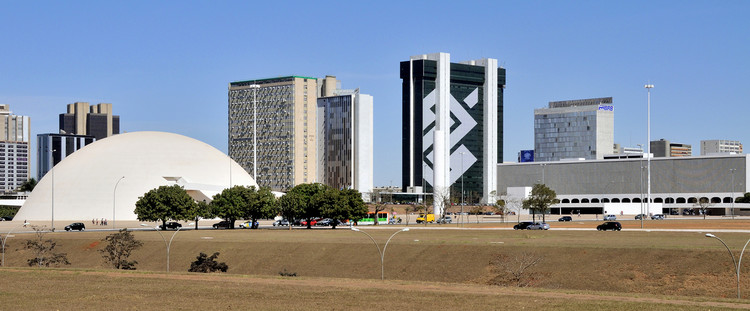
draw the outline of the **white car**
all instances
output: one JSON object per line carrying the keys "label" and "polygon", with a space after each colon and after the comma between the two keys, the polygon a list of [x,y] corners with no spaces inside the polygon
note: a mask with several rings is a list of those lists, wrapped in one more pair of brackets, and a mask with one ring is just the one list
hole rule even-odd
{"label": "white car", "polygon": [[540,222],[542,223],[537,222],[528,226],[526,229],[529,230],[547,230],[551,227],[545,222]]}
{"label": "white car", "polygon": [[612,214],[608,214],[610,215],[605,215],[603,219],[603,220],[608,221],[612,221],[616,220],[616,216]]}

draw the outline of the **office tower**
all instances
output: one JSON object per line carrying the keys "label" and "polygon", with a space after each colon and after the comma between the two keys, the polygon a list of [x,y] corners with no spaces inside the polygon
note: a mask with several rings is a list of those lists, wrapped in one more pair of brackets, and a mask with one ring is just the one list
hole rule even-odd
{"label": "office tower", "polygon": [[541,162],[572,158],[597,159],[603,159],[605,155],[614,153],[614,109],[612,97],[549,102],[548,108],[534,109],[534,137],[536,161]]}
{"label": "office tower", "polygon": [[67,105],[67,113],[60,114],[59,119],[60,134],[68,134],[92,136],[99,140],[120,133],[120,121],[119,116],[112,114],[112,104],[101,103],[96,105],[90,105],[85,102],[77,102]]}
{"label": "office tower", "polygon": [[37,134],[37,179],[41,180],[44,175],[54,166],[68,156],[83,147],[92,143],[96,140],[93,136],[66,134],[45,133],[47,134]]}
{"label": "office tower", "polygon": [[5,193],[13,192],[30,178],[30,123],[30,117],[14,115],[7,104],[2,104],[0,107],[0,192]]}
{"label": "office tower", "polygon": [[673,143],[669,141],[664,139],[659,140],[650,142],[651,153],[653,154],[653,157],[683,157],[692,156],[692,149],[691,145],[678,143]]}
{"label": "office tower", "polygon": [[230,82],[228,90],[228,136],[229,156],[243,167],[257,182],[260,187],[268,187],[275,191],[286,191],[298,184],[316,182],[317,173],[316,168],[317,152],[315,132],[316,120],[317,78],[287,76],[275,78]]}
{"label": "office tower", "polygon": [[373,188],[373,100],[372,96],[360,93],[359,89],[353,90],[336,89],[329,92],[325,91],[335,77],[327,76],[321,94],[330,95],[317,99],[317,131],[318,160],[317,165],[318,181],[322,183],[338,189],[350,188],[355,189],[362,193],[364,199],[368,202]]}
{"label": "office tower", "polygon": [[739,154],[743,153],[743,147],[741,141],[727,140],[701,140],[701,155],[706,155],[720,153],[734,153]]}
{"label": "office tower", "polygon": [[505,69],[498,67],[496,59],[489,58],[452,64],[447,52],[414,56],[400,64],[400,76],[402,80],[402,189],[411,189],[422,186],[433,193],[435,205],[434,212],[442,212],[442,206],[451,196],[456,200],[494,202],[493,192],[496,188],[496,164],[502,162],[503,121],[503,92],[505,84]]}

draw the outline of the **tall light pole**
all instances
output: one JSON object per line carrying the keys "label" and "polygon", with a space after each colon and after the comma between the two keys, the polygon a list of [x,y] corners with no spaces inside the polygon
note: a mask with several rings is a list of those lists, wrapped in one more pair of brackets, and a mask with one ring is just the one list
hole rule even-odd
{"label": "tall light pole", "polygon": [[51,230],[53,233],[55,229],[54,226],[54,201],[55,203],[54,192],[55,179],[54,176],[55,170],[54,157],[54,153],[58,150],[54,149],[52,151],[52,166],[50,170],[51,172]]}
{"label": "tall light pole", "polygon": [[732,178],[732,186],[731,203],[731,207],[732,219],[734,219],[735,213],[734,206],[735,196],[734,198],[735,186],[735,182],[734,175],[736,171],[736,169],[730,169],[731,174]]}
{"label": "tall light pole", "polygon": [[382,252],[379,246],[372,236],[366,232],[354,227],[351,227],[351,230],[356,232],[360,232],[366,234],[372,241],[375,245],[378,250],[380,256],[381,262],[381,280],[384,280],[384,257],[387,246],[391,239],[397,234],[401,232],[409,231],[409,228],[405,228],[395,232],[391,235],[385,244],[383,249]]}
{"label": "tall light pole", "polygon": [[[643,157],[642,155],[641,157],[639,167],[640,177],[639,181],[640,191],[640,210],[641,226],[641,230],[643,227],[643,220],[644,216],[643,203],[643,168],[642,161]],[[641,150],[643,155],[643,148],[642,144],[637,144],[637,145]]]}
{"label": "tall light pole", "polygon": [[254,90],[253,95],[253,177],[257,183],[257,90],[261,87],[257,84],[253,84],[249,86]]}
{"label": "tall light pole", "polygon": [[737,298],[741,300],[740,284],[739,279],[740,281],[740,270],[742,257],[747,246],[750,242],[750,239],[746,242],[743,248],[739,257],[739,261],[736,261],[732,252],[729,248],[725,242],[718,237],[708,232],[705,236],[709,238],[714,238],[720,241],[725,247],[730,254],[732,258],[735,268],[736,274]]}
{"label": "tall light pole", "polygon": [[460,152],[461,164],[461,173],[462,171],[461,180],[461,202],[462,208],[461,208],[463,211],[464,201],[464,166],[463,155],[465,154],[464,152]]}
{"label": "tall light pole", "polygon": [[651,143],[650,136],[650,90],[655,86],[652,84],[647,84],[644,86],[647,90],[648,95],[647,112],[647,151],[648,149],[647,156],[648,156],[647,161],[647,209],[650,213],[651,210],[650,208],[651,198],[651,162],[650,141]]}
{"label": "tall light pole", "polygon": [[[171,244],[173,240],[176,235],[182,228],[183,227],[179,227],[173,234],[168,243],[167,242],[164,236],[160,231],[158,227],[159,226],[154,226],[155,231],[161,236],[165,244],[166,250],[166,270],[168,274],[170,270],[170,250]],[[145,224],[141,224],[141,226],[147,227],[151,227],[149,225]],[[192,222],[188,224],[188,226],[193,225],[196,223]]]}
{"label": "tall light pole", "polygon": [[20,226],[25,226],[29,224],[28,222],[24,222],[23,224],[15,227],[10,230],[2,240],[2,266],[4,267],[5,248],[7,238],[9,237],[11,232],[16,229],[22,227]]}
{"label": "tall light pole", "polygon": [[115,221],[116,199],[116,191],[119,184],[125,177],[126,176],[121,176],[123,177],[119,178],[114,187],[113,194],[113,211],[112,224],[113,224],[112,228],[115,229]]}

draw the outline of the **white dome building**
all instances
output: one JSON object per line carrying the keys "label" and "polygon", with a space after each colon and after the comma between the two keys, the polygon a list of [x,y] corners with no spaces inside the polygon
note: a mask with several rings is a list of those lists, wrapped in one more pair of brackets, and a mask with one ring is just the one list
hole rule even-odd
{"label": "white dome building", "polygon": [[134,210],[136,201],[148,191],[163,185],[179,184],[185,188],[193,199],[210,201],[213,196],[231,185],[257,186],[253,178],[238,164],[222,152],[203,142],[177,134],[161,132],[132,132],[112,136],[90,144],[68,156],[42,178],[17,214],[14,219],[35,220],[87,221],[93,219],[137,220]]}

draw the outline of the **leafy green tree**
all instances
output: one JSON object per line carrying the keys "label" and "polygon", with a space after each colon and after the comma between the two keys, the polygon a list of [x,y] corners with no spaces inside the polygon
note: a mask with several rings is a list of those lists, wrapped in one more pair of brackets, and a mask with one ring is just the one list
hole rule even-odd
{"label": "leafy green tree", "polygon": [[246,207],[244,211],[244,219],[250,219],[253,224],[259,219],[273,217],[276,213],[276,198],[269,188],[261,188],[257,190],[254,186],[250,186],[244,193],[246,203]]}
{"label": "leafy green tree", "polygon": [[307,228],[311,229],[311,220],[322,215],[319,204],[314,204],[314,197],[324,192],[329,187],[319,183],[312,183],[310,184],[300,184],[291,189],[285,196],[291,193],[295,195],[293,197],[296,201],[294,204],[300,213],[297,216],[307,220]]}
{"label": "leafy green tree", "polygon": [[545,220],[545,214],[549,209],[552,204],[556,204],[560,201],[556,197],[556,192],[543,184],[535,184],[532,189],[531,194],[528,198],[523,201],[522,205],[524,209],[530,209],[533,213],[533,218],[535,222],[535,213],[537,212],[541,213],[543,218],[543,223]]}
{"label": "leafy green tree", "polygon": [[737,203],[750,203],[750,192],[747,193],[746,193],[741,197],[737,197],[735,201]]}
{"label": "leafy green tree", "polygon": [[212,202],[210,204],[212,208],[212,214],[216,215],[216,216],[231,222],[230,228],[234,228],[234,222],[238,219],[245,217],[245,209],[247,204],[246,199],[247,193],[246,195],[247,188],[243,186],[233,186],[235,187],[225,189],[220,193],[215,195]]}
{"label": "leafy green tree", "polygon": [[187,211],[188,218],[194,220],[195,224],[195,229],[198,230],[198,221],[201,219],[208,219],[216,217],[213,213],[211,206],[203,200],[196,203],[193,208]]}
{"label": "leafy green tree", "polygon": [[302,194],[290,192],[288,192],[278,200],[277,209],[278,213],[283,217],[289,221],[289,230],[291,230],[293,221],[298,218],[303,214],[303,210],[304,206],[302,202]]}
{"label": "leafy green tree", "polygon": [[191,216],[188,211],[194,209],[195,202],[187,193],[184,188],[178,185],[161,186],[148,192],[138,199],[134,213],[137,215],[139,221],[161,221],[165,228],[167,220],[190,220]]}
{"label": "leafy green tree", "polygon": [[116,269],[131,270],[135,270],[136,260],[128,261],[129,257],[133,251],[143,246],[143,243],[135,238],[132,233],[125,228],[116,233],[110,234],[102,240],[108,243],[104,248],[99,250],[106,262],[112,265]]}
{"label": "leafy green tree", "polygon": [[317,194],[314,201],[320,208],[321,216],[333,219],[332,225],[332,229],[335,229],[338,221],[360,219],[367,215],[368,208],[365,204],[359,191],[352,189],[339,190],[329,187],[324,191]]}
{"label": "leafy green tree", "polygon": [[22,184],[21,185],[17,190],[19,192],[29,192],[33,191],[33,190],[37,184],[37,180],[34,178],[30,178]]}

